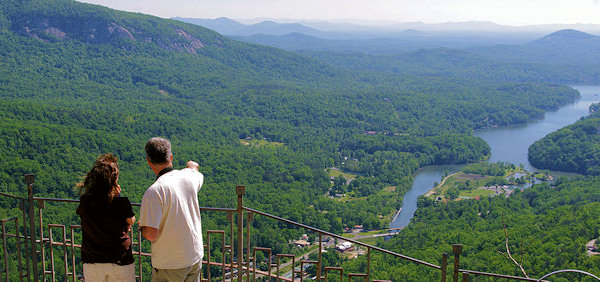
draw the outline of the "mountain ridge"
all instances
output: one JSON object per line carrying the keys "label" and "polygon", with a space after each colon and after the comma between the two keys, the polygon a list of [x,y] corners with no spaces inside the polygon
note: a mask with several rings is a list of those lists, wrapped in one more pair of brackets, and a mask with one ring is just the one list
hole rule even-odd
{"label": "mountain ridge", "polygon": [[202,26],[216,31],[224,35],[234,36],[263,34],[268,35],[284,35],[292,33],[302,33],[308,35],[316,36],[317,35],[322,36],[323,32],[299,23],[279,23],[274,21],[268,20],[253,24],[247,25],[238,22],[228,18],[222,17],[215,19],[206,19],[190,18],[174,17],[171,19],[175,20]]}
{"label": "mountain ridge", "polygon": [[[214,19],[190,18],[173,17],[173,19],[201,25],[214,30],[224,35],[241,36],[249,36],[260,33],[270,35],[282,34],[285,27],[295,24],[309,35],[327,38],[351,38],[364,37],[370,34],[370,37],[392,36],[400,31],[413,30],[430,33],[455,33],[459,32],[468,33],[494,33],[501,34],[516,33],[531,34],[531,36],[546,34],[557,30],[570,29],[575,29],[587,32],[600,34],[600,25],[590,24],[556,24],[513,26],[497,24],[489,21],[470,21],[435,23],[411,22],[396,23],[390,22],[381,23],[342,21],[313,21],[286,19],[254,19],[253,23],[245,24],[237,20],[223,17]],[[266,22],[271,23],[270,29],[278,31],[276,34],[268,29],[261,29],[259,25]],[[289,32],[304,32],[297,29]],[[225,21],[228,25],[222,26]],[[275,27],[275,23],[281,27]]]}
{"label": "mountain ridge", "polygon": [[57,42],[73,39],[92,44],[111,44],[126,49],[140,43],[152,43],[165,50],[194,53],[207,45],[221,46],[223,39],[215,32],[205,28],[194,28],[190,25],[176,21],[171,21],[166,25],[162,19],[151,16],[142,16],[138,14],[128,14],[118,11],[114,12],[107,8],[101,6],[77,2],[70,2],[51,1],[47,2],[49,9],[40,9],[36,8],[42,3],[35,1],[23,1],[20,5],[24,7],[19,14],[12,14],[18,9],[9,9],[5,14],[6,19],[10,22],[8,28],[15,33],[47,42]]}
{"label": "mountain ridge", "polygon": [[578,42],[592,40],[596,40],[600,39],[600,37],[592,34],[573,29],[562,29],[564,30],[559,30],[547,35],[530,43],[537,44],[573,44],[575,40]]}

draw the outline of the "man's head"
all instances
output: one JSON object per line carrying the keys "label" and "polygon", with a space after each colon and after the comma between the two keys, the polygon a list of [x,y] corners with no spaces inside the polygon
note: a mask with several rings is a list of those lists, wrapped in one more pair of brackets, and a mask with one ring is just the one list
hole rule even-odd
{"label": "man's head", "polygon": [[172,159],[171,147],[171,143],[166,139],[158,137],[151,138],[146,144],[145,149],[146,155],[148,162],[156,165],[163,164],[167,164],[171,163]]}

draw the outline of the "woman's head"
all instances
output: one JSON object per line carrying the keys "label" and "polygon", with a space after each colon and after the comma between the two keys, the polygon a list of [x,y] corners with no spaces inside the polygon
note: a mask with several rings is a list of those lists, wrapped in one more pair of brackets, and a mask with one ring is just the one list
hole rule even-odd
{"label": "woman's head", "polygon": [[115,191],[118,186],[118,176],[119,172],[117,159],[111,152],[100,156],[96,161],[93,166],[88,172],[81,183],[78,184],[80,191],[83,195],[91,196],[98,200],[112,200],[116,195]]}

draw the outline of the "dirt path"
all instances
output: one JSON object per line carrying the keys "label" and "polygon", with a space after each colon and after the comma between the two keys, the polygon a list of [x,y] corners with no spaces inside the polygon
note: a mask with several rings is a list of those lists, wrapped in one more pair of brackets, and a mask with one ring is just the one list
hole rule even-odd
{"label": "dirt path", "polygon": [[459,173],[459,172],[455,173],[454,173],[447,176],[436,186],[430,190],[423,196],[428,197],[430,196],[436,192],[435,189],[444,185],[445,181],[451,177]]}

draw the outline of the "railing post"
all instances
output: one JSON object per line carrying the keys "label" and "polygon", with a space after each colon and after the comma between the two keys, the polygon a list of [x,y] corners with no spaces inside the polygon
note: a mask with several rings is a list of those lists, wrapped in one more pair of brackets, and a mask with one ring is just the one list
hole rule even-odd
{"label": "railing post", "polygon": [[75,246],[75,234],[74,232],[75,228],[81,228],[81,226],[79,225],[70,225],[71,251],[72,274],[73,279],[71,280],[74,282],[78,281],[77,280],[76,271]]}
{"label": "railing post", "polygon": [[[234,247],[234,219],[233,212],[229,211],[227,213],[227,218],[230,224],[230,239],[229,247],[230,263],[230,281],[234,281],[233,276],[234,269],[233,265],[234,259],[234,252],[235,254]],[[225,276],[224,278],[223,282],[224,280],[225,282]]]}
{"label": "railing post", "polygon": [[469,274],[468,272],[464,272],[462,276],[462,281],[465,282],[469,282]]}
{"label": "railing post", "polygon": [[[142,230],[140,226],[138,225],[138,249],[138,265],[139,277],[139,281],[144,281],[143,277],[142,264]],[[134,236],[130,237],[133,238],[133,237]],[[133,240],[132,243],[133,245]]]}
{"label": "railing post", "polygon": [[237,247],[237,260],[238,266],[237,264],[238,269],[237,273],[239,282],[243,282],[243,266],[244,262],[243,253],[243,197],[245,193],[245,186],[241,185],[236,186],[236,192],[238,200],[237,212],[238,216],[237,227],[238,238]]}
{"label": "railing post", "polygon": [[457,282],[458,281],[459,273],[459,258],[462,251],[463,246],[460,244],[453,244],[453,250],[455,258],[454,259],[454,265],[453,282]]}
{"label": "railing post", "polygon": [[22,281],[23,281],[23,273],[22,269],[22,267],[23,269],[21,256],[22,256],[20,244],[19,228],[19,221],[17,216],[15,219],[16,228],[15,232],[17,249],[18,263],[19,280]]}
{"label": "railing post", "polygon": [[370,272],[371,254],[371,249],[369,246],[367,249],[367,263],[366,276],[366,280],[369,281],[370,281]]}
{"label": "railing post", "polygon": [[318,249],[319,247],[318,254],[318,262],[316,272],[317,277],[317,281],[321,281],[322,279],[321,275],[322,261],[322,249],[323,251],[322,240],[323,242],[322,234],[323,233],[319,232],[319,244]]}
{"label": "railing post", "polygon": [[[251,248],[250,235],[251,237],[250,230],[250,225],[252,221],[253,223],[253,213],[251,212],[247,212],[246,231],[247,243],[246,241],[247,247],[246,245],[247,252],[246,250],[246,255],[247,263],[246,261],[247,266],[246,270],[247,276],[247,281],[250,281],[250,263],[252,260],[252,264],[255,265],[256,263],[255,257],[251,256]],[[253,281],[255,281],[255,275],[253,275]]]}
{"label": "railing post", "polygon": [[291,266],[292,280],[294,279],[295,275],[295,257],[294,255],[286,254],[276,254],[277,260],[276,274],[277,280],[278,282],[281,281],[280,270],[280,258],[286,258],[291,259]]}
{"label": "railing post", "polygon": [[46,281],[46,274],[51,272],[47,272],[45,268],[46,266],[46,260],[44,243],[44,239],[43,216],[43,210],[45,207],[44,200],[38,200],[38,217],[37,219],[39,227],[39,232],[40,238],[39,242],[40,246],[41,265],[41,274],[42,276],[40,280],[42,281]]}
{"label": "railing post", "polygon": [[[9,281],[9,274],[8,259],[7,242],[6,225],[5,227],[6,221],[4,220],[2,220],[3,249],[4,259],[4,272],[6,281]],[[18,241],[18,236],[17,239]]]}
{"label": "railing post", "polygon": [[[27,212],[28,214],[26,203],[27,199],[21,199],[20,204],[20,208],[22,212],[23,228],[23,241],[22,241],[24,248],[24,253],[28,254],[27,253],[28,248],[27,239],[28,230],[27,229]],[[25,273],[21,275],[23,276],[21,277],[27,277],[28,280],[30,276],[30,255],[25,255]]]}
{"label": "railing post", "polygon": [[210,258],[211,254],[210,249],[210,240],[211,230],[209,230],[208,232],[207,230],[206,246],[206,250],[205,248],[206,253],[207,267],[207,277],[208,281],[211,281],[212,277],[211,276],[211,260]]}
{"label": "railing post", "polygon": [[449,254],[445,253],[442,255],[441,270],[441,282],[446,282],[447,271],[447,267],[448,255]]}
{"label": "railing post", "polygon": [[324,269],[325,275],[324,279],[325,281],[329,281],[327,275],[328,277],[328,271],[331,270],[336,270],[340,272],[340,282],[343,282],[343,268],[339,267],[325,267]]}
{"label": "railing post", "polygon": [[32,270],[34,281],[39,281],[38,270],[38,260],[36,246],[36,237],[35,218],[35,214],[33,194],[33,185],[35,176],[32,174],[25,174],[25,181],[28,187],[28,196],[29,214],[30,228],[31,232],[30,236],[31,240],[31,250],[30,255],[32,259]]}

